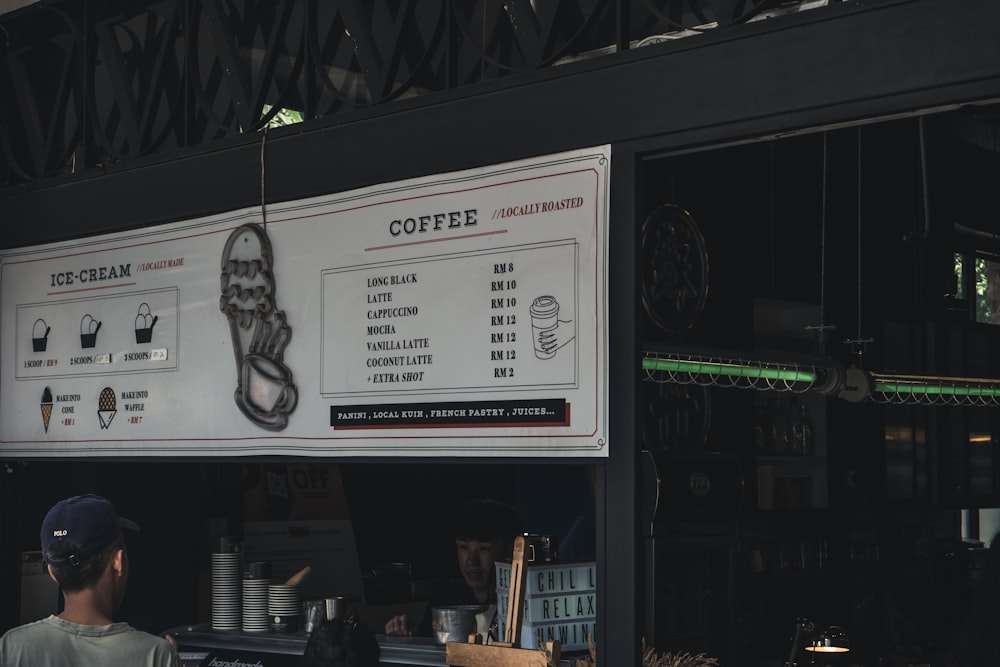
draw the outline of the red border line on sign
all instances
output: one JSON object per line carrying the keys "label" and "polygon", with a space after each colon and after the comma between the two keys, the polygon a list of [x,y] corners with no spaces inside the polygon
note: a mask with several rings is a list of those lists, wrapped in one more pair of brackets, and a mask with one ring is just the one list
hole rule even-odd
{"label": "red border line on sign", "polygon": [[132,282],[128,283],[123,283],[111,285],[106,285],[97,287],[81,288],[79,289],[48,292],[46,296],[51,296],[85,292],[109,289],[115,289],[125,287],[135,286],[137,282]]}

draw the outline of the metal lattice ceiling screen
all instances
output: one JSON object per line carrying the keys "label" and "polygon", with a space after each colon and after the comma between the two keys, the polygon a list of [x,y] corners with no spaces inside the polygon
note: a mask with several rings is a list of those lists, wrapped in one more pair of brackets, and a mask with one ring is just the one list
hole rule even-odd
{"label": "metal lattice ceiling screen", "polygon": [[[489,80],[517,76],[575,58],[613,53],[619,44],[633,46],[658,35],[687,34],[746,22],[789,6],[777,0],[418,0],[157,0],[64,0],[40,3],[0,18],[0,187],[175,150],[263,128],[281,108],[295,109],[306,121]],[[809,8],[828,0],[805,0],[791,4]],[[629,17],[624,34],[618,34],[621,16]]]}

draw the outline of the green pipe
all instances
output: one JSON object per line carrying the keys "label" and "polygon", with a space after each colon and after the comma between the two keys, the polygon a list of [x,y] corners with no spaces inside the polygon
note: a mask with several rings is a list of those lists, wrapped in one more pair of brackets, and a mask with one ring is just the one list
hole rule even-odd
{"label": "green pipe", "polygon": [[784,369],[746,365],[653,358],[645,357],[642,361],[643,370],[689,373],[755,379],[778,380],[790,382],[814,383],[818,377],[815,372],[799,369]]}
{"label": "green pipe", "polygon": [[934,395],[969,397],[1000,397],[1000,388],[994,385],[988,386],[960,386],[906,383],[882,381],[875,381],[875,392],[891,394]]}

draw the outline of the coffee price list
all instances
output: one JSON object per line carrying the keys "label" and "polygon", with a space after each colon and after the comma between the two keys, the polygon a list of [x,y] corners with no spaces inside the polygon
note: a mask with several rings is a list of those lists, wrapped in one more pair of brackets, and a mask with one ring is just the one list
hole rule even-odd
{"label": "coffee price list", "polygon": [[457,393],[471,390],[497,392],[512,388],[575,387],[578,361],[576,339],[577,280],[576,243],[564,242],[529,247],[424,258],[417,261],[328,271],[324,275],[323,393],[332,397],[416,393]]}

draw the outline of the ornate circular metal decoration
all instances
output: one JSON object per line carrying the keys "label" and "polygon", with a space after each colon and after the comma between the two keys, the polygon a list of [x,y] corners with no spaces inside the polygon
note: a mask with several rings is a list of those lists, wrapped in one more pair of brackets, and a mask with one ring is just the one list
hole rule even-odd
{"label": "ornate circular metal decoration", "polygon": [[667,332],[678,332],[688,329],[696,322],[704,307],[708,293],[709,264],[703,236],[697,224],[688,212],[673,204],[658,206],[644,221],[642,232],[642,300],[647,313],[656,325]]}
{"label": "ornate circular metal decoration", "polygon": [[685,385],[661,383],[643,383],[644,410],[642,424],[642,434],[644,445],[650,450],[665,450],[673,452],[700,452],[708,436],[711,411],[711,397],[709,388],[698,385]]}

